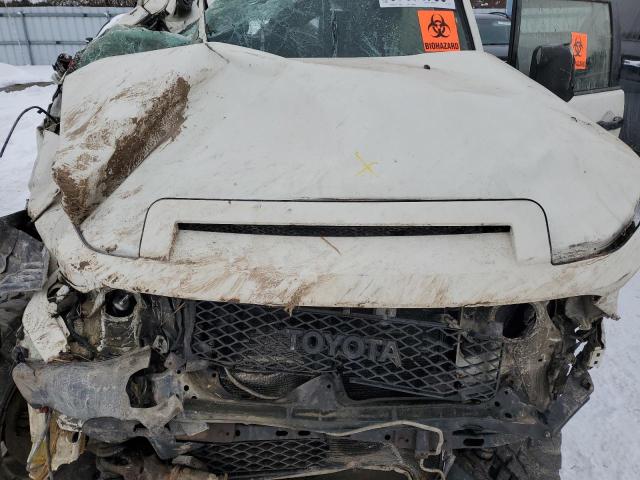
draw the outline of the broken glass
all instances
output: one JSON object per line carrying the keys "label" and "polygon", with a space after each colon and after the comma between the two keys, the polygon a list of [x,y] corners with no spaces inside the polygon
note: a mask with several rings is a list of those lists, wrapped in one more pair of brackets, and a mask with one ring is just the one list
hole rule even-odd
{"label": "broken glass", "polygon": [[90,43],[79,55],[78,68],[85,66],[95,61],[106,57],[130,54],[167,48],[182,46],[191,44],[190,38],[177,34],[167,32],[153,31],[140,27],[133,27],[115,26],[101,36]]}
{"label": "broken glass", "polygon": [[[209,41],[228,43],[263,51],[289,58],[356,57],[377,57],[411,55],[425,53],[417,12],[437,9],[408,7],[382,8],[379,0],[214,0],[205,14]],[[456,0],[454,13],[459,37],[460,49],[467,50],[473,48],[467,25],[461,15],[465,11],[461,0]]]}

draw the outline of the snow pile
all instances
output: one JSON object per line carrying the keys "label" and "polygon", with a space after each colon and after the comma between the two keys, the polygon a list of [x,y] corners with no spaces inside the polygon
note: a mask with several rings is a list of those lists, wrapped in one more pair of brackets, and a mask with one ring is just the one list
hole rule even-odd
{"label": "snow pile", "polygon": [[637,344],[640,337],[640,273],[622,289],[620,296],[620,322],[606,321],[605,328],[606,349],[602,366],[591,371],[595,389],[590,401],[569,423],[563,433],[563,480],[638,480],[640,473],[640,454],[637,449],[640,444],[640,351]]}
{"label": "snow pile", "polygon": [[51,66],[16,66],[3,63],[0,63],[0,89],[17,84],[25,84],[41,82],[51,82],[52,78],[53,70]]}
{"label": "snow pile", "polygon": [[[0,162],[0,216],[6,215],[25,208],[26,199],[28,195],[27,186],[36,154],[36,128],[42,121],[42,116],[33,111],[24,116],[15,131]],[[38,105],[46,109],[51,100],[56,87],[52,85],[45,87],[30,87],[18,92],[0,92],[0,144],[3,143],[14,121],[20,112],[29,106]],[[0,83],[3,78],[0,74]]]}
{"label": "snow pile", "polygon": [[107,31],[114,27],[115,25],[119,23],[122,18],[130,14],[128,13],[123,13],[117,15],[113,17],[101,28],[99,32],[96,36],[96,38],[99,37]]}

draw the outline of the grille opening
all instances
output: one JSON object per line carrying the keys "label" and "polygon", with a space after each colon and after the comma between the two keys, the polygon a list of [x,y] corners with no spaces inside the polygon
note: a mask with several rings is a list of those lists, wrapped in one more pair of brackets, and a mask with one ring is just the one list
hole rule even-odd
{"label": "grille opening", "polygon": [[[222,387],[229,393],[238,398],[255,400],[260,398],[248,392],[255,392],[262,397],[281,398],[285,396],[294,389],[314,377],[311,376],[301,376],[293,374],[281,373],[264,373],[248,372],[231,368],[227,370],[223,368],[219,377]],[[228,374],[232,374],[236,382],[234,383],[229,379]],[[249,388],[241,389],[238,384]]]}
{"label": "grille opening", "polygon": [[478,448],[483,446],[484,444],[484,439],[480,438],[465,438],[463,441],[463,445],[467,447],[474,448]]}
{"label": "grille opening", "polygon": [[264,225],[180,223],[178,229],[184,231],[197,231],[215,233],[222,233],[273,236],[328,237],[392,237],[415,236],[456,235],[469,234],[504,233],[510,232],[510,226],[388,226],[384,225],[378,226],[297,225]]}
{"label": "grille opening", "polygon": [[149,375],[151,373],[156,373],[149,369],[144,369],[131,376],[127,384],[126,389],[130,404],[132,408],[148,408],[156,406],[157,404],[153,396],[153,391]]}
{"label": "grille opening", "polygon": [[529,304],[518,304],[516,305],[510,305],[501,307],[496,314],[496,321],[503,324],[503,337],[510,339],[516,339],[525,337],[532,329],[536,321],[536,313],[534,307]]}
{"label": "grille opening", "polygon": [[503,344],[499,338],[476,335],[442,323],[401,319],[320,309],[297,309],[290,313],[286,309],[256,305],[193,301],[194,328],[190,343],[192,355],[233,371],[235,378],[255,391],[279,398],[301,383],[300,379],[309,379],[324,373],[338,373],[349,396],[353,399],[390,398],[418,396],[434,401],[443,400],[456,402],[485,401],[493,398],[496,391]]}
{"label": "grille opening", "polygon": [[481,433],[478,428],[470,427],[461,430],[457,430],[453,432],[453,436],[461,436],[465,437],[462,442],[464,446],[471,448],[479,448],[483,446],[485,442],[484,438],[479,437],[478,434]]}
{"label": "grille opening", "polygon": [[217,474],[228,474],[233,478],[240,474],[255,474],[261,472],[271,472],[301,470],[320,466],[326,463],[329,455],[330,447],[324,440],[281,440],[277,441],[258,441],[236,442],[225,444],[209,444],[193,452],[194,456],[205,463],[210,471]]}
{"label": "grille opening", "polygon": [[306,472],[313,468],[321,469],[342,466],[360,460],[365,456],[381,454],[384,448],[382,443],[347,439],[296,439],[260,440],[205,444],[194,448],[190,454],[205,464],[210,472],[220,475],[227,475],[229,479],[254,478],[266,473],[277,476],[281,473]]}

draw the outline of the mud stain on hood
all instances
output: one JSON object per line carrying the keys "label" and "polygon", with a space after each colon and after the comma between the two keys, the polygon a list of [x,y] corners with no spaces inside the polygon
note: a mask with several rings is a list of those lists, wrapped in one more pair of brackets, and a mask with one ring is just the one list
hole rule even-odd
{"label": "mud stain on hood", "polygon": [[[62,193],[64,209],[76,226],[82,223],[98,204],[114,192],[122,183],[156,148],[167,141],[172,141],[178,135],[185,120],[184,114],[191,86],[186,79],[179,76],[170,81],[164,90],[152,97],[119,92],[107,101],[109,107],[117,107],[119,103],[138,102],[141,113],[137,116],[116,120],[109,118],[109,112],[115,108],[105,108],[104,104],[96,107],[90,118],[79,123],[83,112],[71,112],[67,119],[71,120],[66,138],[78,146],[71,146],[73,154],[60,159],[53,167],[54,178]],[[106,151],[110,152],[109,156],[100,155]]]}

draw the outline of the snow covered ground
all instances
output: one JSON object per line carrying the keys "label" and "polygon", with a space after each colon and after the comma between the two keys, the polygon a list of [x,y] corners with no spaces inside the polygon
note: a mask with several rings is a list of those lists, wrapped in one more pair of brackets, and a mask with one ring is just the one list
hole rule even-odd
{"label": "snow covered ground", "polygon": [[[593,371],[596,390],[591,400],[568,425],[564,432],[563,445],[564,465],[562,476],[563,480],[637,480],[640,476],[640,350],[637,343],[640,338],[640,275],[637,275],[621,292],[621,310],[622,320],[618,322],[608,321],[606,357],[601,367]],[[34,130],[42,116],[29,112],[16,131],[5,155],[0,161],[0,217],[23,208],[27,197],[27,184],[36,150]],[[0,143],[4,139],[18,113],[28,106],[39,105],[46,108],[55,89],[50,87],[31,87],[21,91],[9,93],[0,92]],[[10,83],[15,82],[8,77],[3,78],[2,73],[15,76],[17,83],[23,83],[25,74],[21,67],[17,72],[0,64],[0,89],[3,82]]]}
{"label": "snow covered ground", "polygon": [[640,351],[637,341],[640,337],[640,274],[637,274],[620,293],[620,322],[608,321],[606,331],[607,348],[604,361],[600,367],[592,371],[595,391],[590,401],[565,428],[563,436],[563,480],[637,480],[640,476]]}
{"label": "snow covered ground", "polygon": [[50,82],[53,71],[52,66],[15,66],[3,63],[0,63],[0,89],[4,88],[11,85],[44,82]]}
{"label": "snow covered ground", "polygon": [[[24,208],[27,197],[27,185],[35,158],[36,146],[36,138],[35,129],[42,120],[42,116],[33,111],[24,116],[15,131],[0,162],[0,216],[5,215]],[[0,144],[3,143],[15,119],[22,110],[33,105],[38,105],[46,109],[55,90],[55,85],[43,87],[33,86],[17,92],[0,92]],[[13,84],[19,84],[49,81],[53,71],[51,67],[16,67],[0,63],[0,89]]]}

